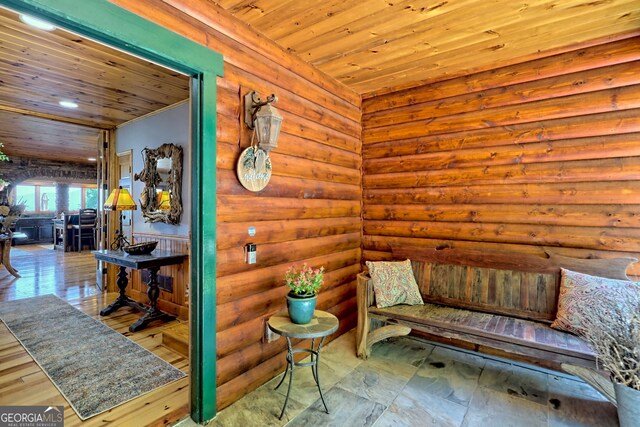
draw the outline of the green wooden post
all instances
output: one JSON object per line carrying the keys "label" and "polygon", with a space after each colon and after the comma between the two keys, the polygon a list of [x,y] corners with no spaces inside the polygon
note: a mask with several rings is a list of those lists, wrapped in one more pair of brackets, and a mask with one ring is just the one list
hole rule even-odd
{"label": "green wooden post", "polygon": [[[196,146],[192,143],[192,242],[194,246],[198,241],[198,252],[192,247],[191,267],[192,271],[192,283],[197,283],[200,288],[200,292],[192,292],[190,317],[191,325],[191,368],[192,372],[191,395],[192,418],[199,422],[213,418],[215,414],[216,390],[216,164],[215,160],[216,154],[216,75],[206,73],[192,80],[192,123],[193,141],[199,133],[201,143]],[[199,373],[199,381],[195,381],[194,371]],[[209,410],[208,402],[213,402],[213,411]],[[207,182],[206,192],[204,186]]]}
{"label": "green wooden post", "polygon": [[[192,195],[191,250],[192,254],[191,299],[191,415],[196,422],[203,422],[214,417],[216,413],[216,279],[216,158],[216,76],[223,76],[223,60],[220,54],[104,0],[0,0],[2,6],[43,19],[64,28],[192,76]],[[206,194],[203,190],[203,182],[207,182]]]}

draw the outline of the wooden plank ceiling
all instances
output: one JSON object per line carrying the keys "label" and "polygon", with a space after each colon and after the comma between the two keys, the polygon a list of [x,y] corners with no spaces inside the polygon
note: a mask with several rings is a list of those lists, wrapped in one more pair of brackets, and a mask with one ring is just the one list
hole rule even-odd
{"label": "wooden plank ceiling", "polygon": [[[22,23],[15,12],[0,8],[0,140],[5,146],[3,151],[10,156],[16,156],[87,163],[89,158],[96,157],[98,129],[110,129],[120,124],[189,98],[189,79],[185,76],[60,29],[49,31],[39,30]],[[73,101],[79,105],[78,109],[65,109],[57,103],[62,100]]]}
{"label": "wooden plank ceiling", "polygon": [[416,82],[429,82],[466,74],[493,66],[510,64],[539,53],[635,31],[640,28],[640,2],[636,0],[532,0],[524,2],[509,0],[458,0],[454,1],[406,0],[278,0],[216,0],[223,8],[301,58],[365,96],[383,92],[393,87],[405,87]]}

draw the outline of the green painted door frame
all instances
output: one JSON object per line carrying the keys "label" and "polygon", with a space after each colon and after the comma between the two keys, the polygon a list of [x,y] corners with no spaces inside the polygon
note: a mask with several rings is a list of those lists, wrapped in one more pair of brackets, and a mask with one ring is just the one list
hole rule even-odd
{"label": "green painted door frame", "polygon": [[[209,49],[104,0],[0,0],[0,5],[46,20],[81,35],[86,36],[133,54],[192,76],[192,124],[191,157],[192,177],[191,250],[191,310],[190,314],[191,330],[190,354],[191,376],[191,417],[199,423],[214,418],[216,411],[216,234],[216,160],[216,76],[223,76],[223,60],[221,55]],[[204,181],[207,185],[206,195],[203,190]],[[104,363],[117,363],[117,361],[104,361]]]}

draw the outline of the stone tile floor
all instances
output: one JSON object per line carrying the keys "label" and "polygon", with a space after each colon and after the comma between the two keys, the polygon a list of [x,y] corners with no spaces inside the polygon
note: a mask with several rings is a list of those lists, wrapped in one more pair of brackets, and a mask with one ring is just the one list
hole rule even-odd
{"label": "stone tile floor", "polygon": [[618,426],[615,407],[590,386],[573,378],[518,365],[505,361],[442,347],[408,337],[396,338],[374,345],[371,357],[364,362],[355,356],[355,329],[327,345],[321,352],[319,372],[321,383],[330,414],[326,415],[309,367],[296,368],[290,399],[283,420],[278,419],[285,397],[288,380],[275,392],[281,375],[219,413],[209,426],[433,426],[599,426]]}

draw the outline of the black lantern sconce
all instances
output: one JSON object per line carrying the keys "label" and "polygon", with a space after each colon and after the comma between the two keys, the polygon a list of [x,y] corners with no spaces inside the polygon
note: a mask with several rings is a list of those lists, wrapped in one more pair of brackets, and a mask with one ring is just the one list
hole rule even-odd
{"label": "black lantern sconce", "polygon": [[254,130],[258,143],[258,147],[267,153],[277,148],[277,142],[279,135],[282,122],[282,117],[272,103],[277,102],[277,97],[273,94],[268,96],[264,102],[259,96],[253,91],[244,96],[245,110],[245,122],[249,128]]}

